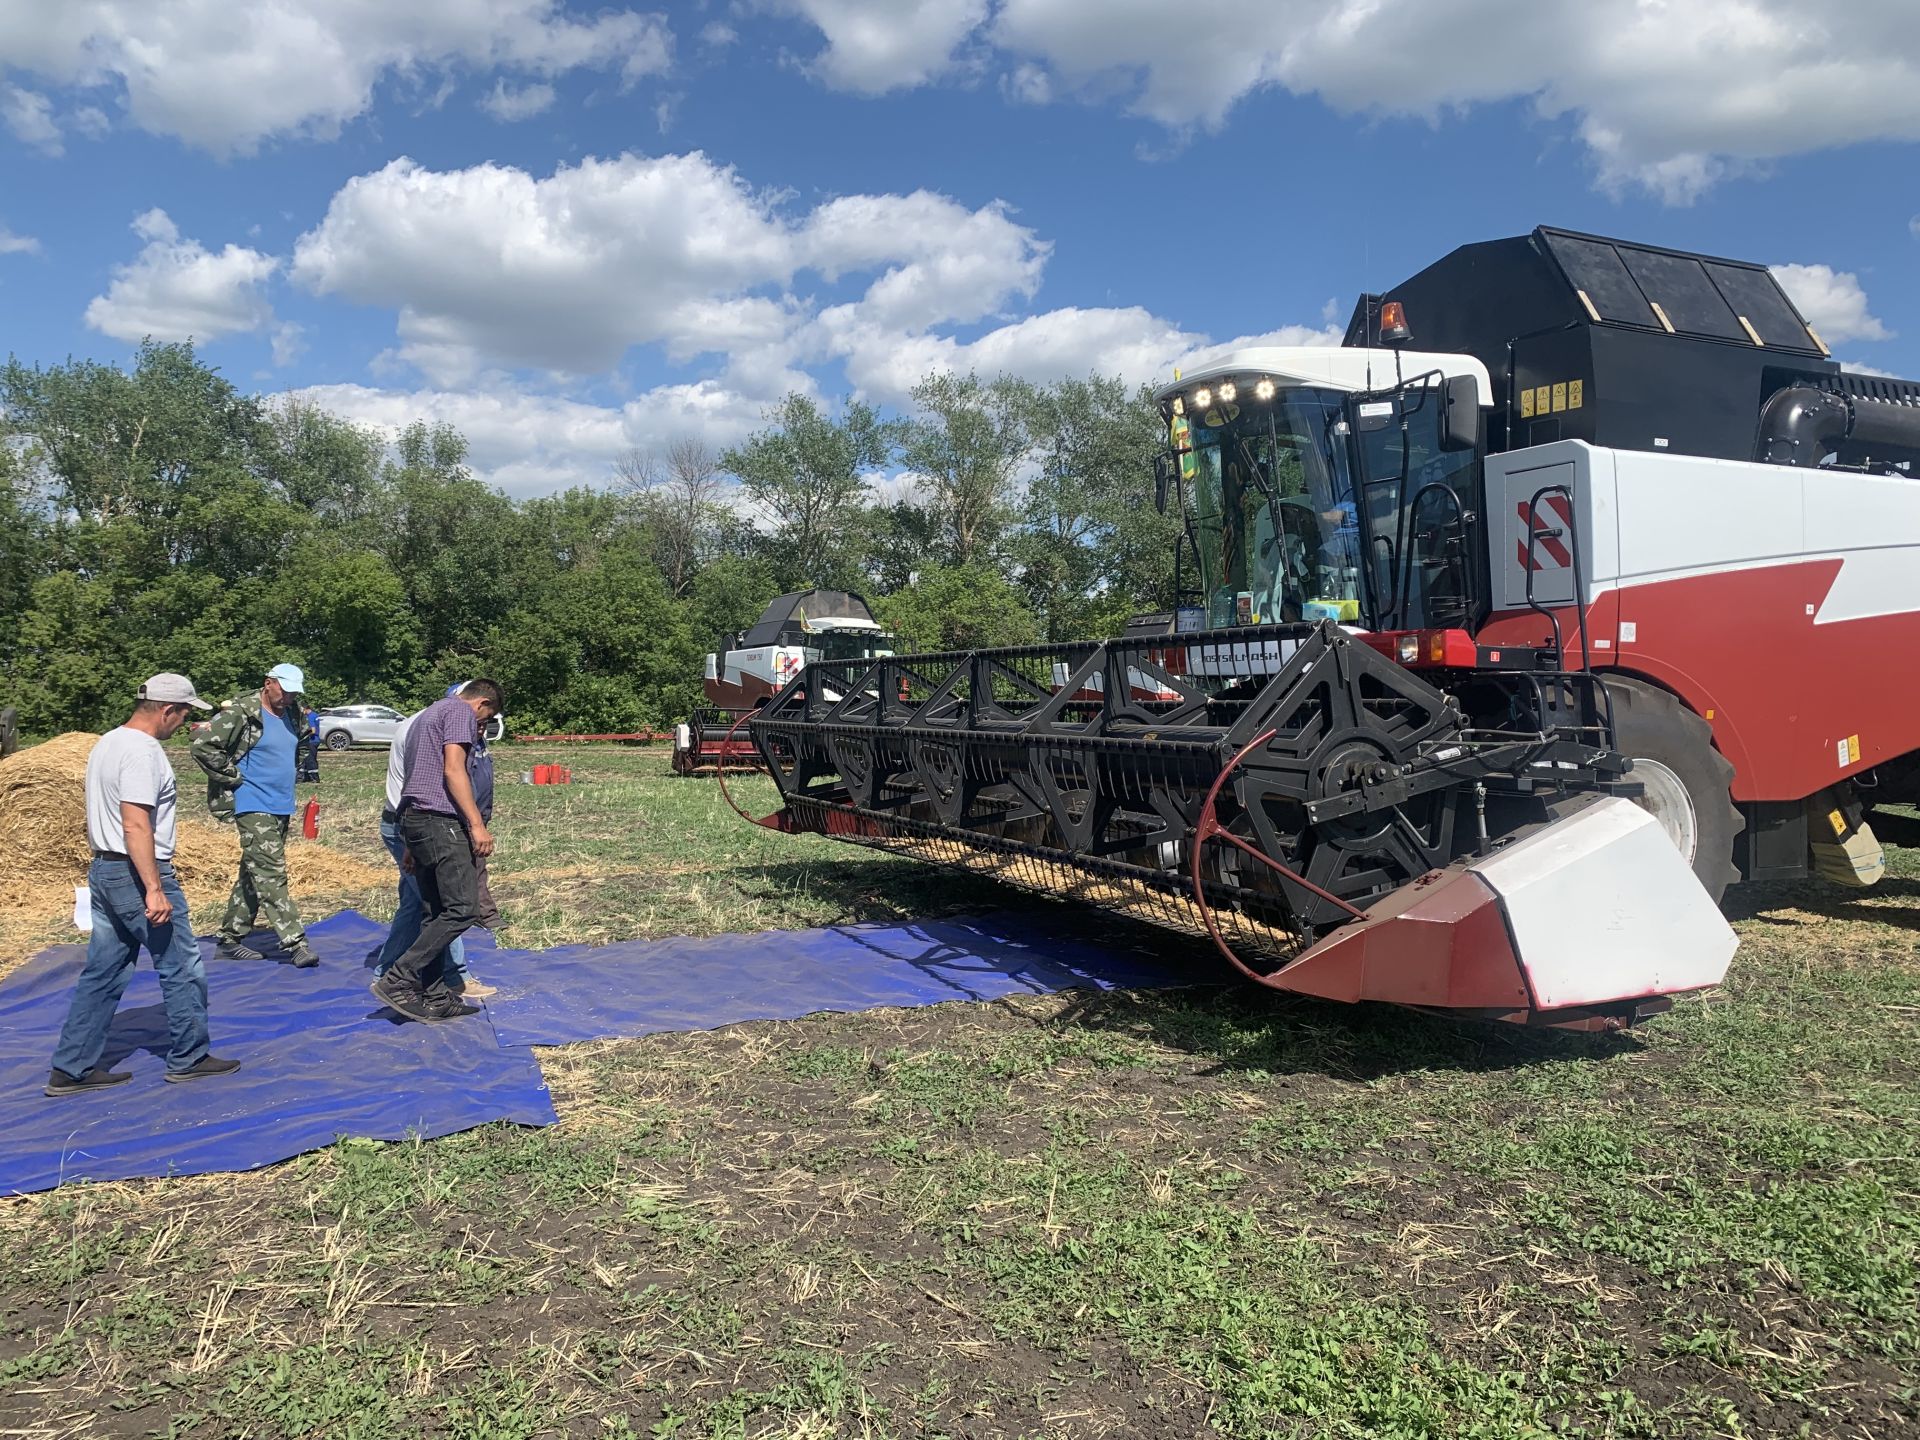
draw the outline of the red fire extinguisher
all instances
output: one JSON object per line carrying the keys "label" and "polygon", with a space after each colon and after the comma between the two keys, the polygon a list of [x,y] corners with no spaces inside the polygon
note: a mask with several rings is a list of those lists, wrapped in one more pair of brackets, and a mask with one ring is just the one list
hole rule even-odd
{"label": "red fire extinguisher", "polygon": [[301,832],[306,839],[316,839],[319,833],[318,818],[320,807],[317,798],[309,798],[303,810]]}

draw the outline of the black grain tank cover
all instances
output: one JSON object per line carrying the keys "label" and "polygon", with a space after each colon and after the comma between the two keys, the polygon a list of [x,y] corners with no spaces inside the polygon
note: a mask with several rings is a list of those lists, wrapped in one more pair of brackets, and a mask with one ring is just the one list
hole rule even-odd
{"label": "black grain tank cover", "polygon": [[753,648],[776,645],[794,646],[803,644],[811,622],[824,618],[874,620],[866,600],[856,593],[825,590],[812,590],[775,597],[754,626],[740,635],[736,648]]}
{"label": "black grain tank cover", "polygon": [[1542,227],[1526,236],[1465,245],[1382,295],[1362,297],[1348,326],[1345,345],[1377,344],[1378,307],[1388,299],[1402,302],[1417,350],[1474,354],[1494,378],[1496,409],[1488,444],[1497,451],[1574,438],[1619,448],[1748,460],[1754,455],[1760,409],[1777,382],[1767,369],[1836,375],[1839,370],[1766,266]]}

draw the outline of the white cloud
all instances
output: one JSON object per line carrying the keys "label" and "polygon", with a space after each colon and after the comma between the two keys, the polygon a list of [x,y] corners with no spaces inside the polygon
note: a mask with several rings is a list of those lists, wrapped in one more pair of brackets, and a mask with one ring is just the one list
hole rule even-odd
{"label": "white cloud", "polygon": [[24,144],[55,156],[63,153],[63,137],[59,127],[52,118],[51,103],[44,94],[0,82],[0,120],[15,137]]}
{"label": "white cloud", "polygon": [[0,256],[11,254],[38,254],[42,248],[37,238],[17,234],[4,224],[0,224]]}
{"label": "white cloud", "polygon": [[922,190],[909,195],[851,196],[827,202],[813,212],[803,237],[803,252],[812,266],[832,280],[844,272],[888,267],[868,291],[862,306],[876,322],[912,330],[943,321],[969,322],[982,318],[1015,294],[1032,297],[1052,247],[1012,221],[1006,206],[996,203],[971,212],[947,197]]}
{"label": "white cloud", "polygon": [[1800,312],[1829,345],[1858,340],[1873,341],[1891,339],[1894,333],[1869,311],[1869,303],[1856,275],[1821,264],[1787,264],[1770,267],[1773,274]]}
{"label": "white cloud", "polygon": [[454,69],[550,78],[579,68],[618,72],[624,84],[667,69],[673,40],[663,16],[614,9],[581,19],[556,0],[254,0],[241,5],[225,0],[65,0],[56,4],[0,6],[0,51],[11,68],[63,86],[119,88],[134,124],[220,153],[250,152],[272,136],[331,134],[370,108],[376,86],[391,77],[411,85],[430,72]]}
{"label": "white cloud", "polygon": [[490,164],[449,172],[430,171],[405,157],[349,182],[336,194],[321,224],[298,240],[292,274],[313,291],[398,309],[402,355],[442,384],[462,382],[492,363],[579,373],[609,370],[631,345],[694,338],[683,308],[786,279],[792,268],[792,239],[769,198],[754,191],[731,170],[695,155],[586,161],[540,181],[518,169]]}
{"label": "white cloud", "polygon": [[1901,378],[1894,372],[1861,362],[1843,359],[1838,361],[1844,371],[1855,374],[1880,378]]}
{"label": "white cloud", "polygon": [[497,120],[510,123],[531,118],[549,109],[555,103],[556,93],[551,84],[539,83],[510,87],[504,79],[499,79],[492,90],[478,102],[481,109]]}
{"label": "white cloud", "polygon": [[[840,196],[806,209],[700,154],[586,160],[542,178],[492,163],[443,173],[403,158],[341,187],[320,223],[298,240],[290,273],[309,290],[397,312],[398,348],[377,360],[374,373],[396,381],[412,368],[429,382],[422,388],[333,387],[329,392],[360,419],[396,426],[423,412],[472,432],[477,465],[499,481],[528,491],[594,480],[624,450],[691,434],[723,446],[757,427],[765,406],[792,390],[815,395],[835,364],[856,393],[885,405],[906,406],[912,387],[933,370],[1009,373],[1041,381],[1096,372],[1149,381],[1224,348],[1140,307],[1022,312],[1038,293],[1053,248],[996,201],[975,207],[936,193]],[[610,375],[635,346],[651,346],[669,366],[710,366],[703,378],[661,386],[619,408],[534,392],[519,377],[532,370],[544,389],[567,377]],[[1339,329],[1293,327],[1228,343],[1333,344]],[[963,340],[951,330],[985,322],[985,331]]]}
{"label": "white cloud", "polygon": [[825,311],[819,324],[831,337],[830,350],[843,357],[848,378],[864,397],[893,406],[907,406],[911,389],[930,372],[1009,374],[1039,382],[1097,374],[1118,376],[1130,386],[1168,379],[1175,368],[1193,369],[1232,350],[1259,345],[1330,345],[1340,343],[1340,327],[1287,326],[1275,331],[1214,342],[1140,308],[1062,308],[1027,317],[990,330],[969,343],[934,334],[908,334],[871,323],[856,305]]}
{"label": "white cloud", "polygon": [[715,20],[703,27],[699,34],[699,38],[704,45],[714,48],[723,48],[736,42],[738,38],[737,32],[731,25]]}
{"label": "white cloud", "polygon": [[284,368],[294,363],[306,350],[303,327],[293,322],[283,322],[274,326],[271,337],[272,364],[277,368]]}
{"label": "white cloud", "polygon": [[875,274],[861,303],[867,323],[907,332],[946,321],[973,322],[1037,288],[1049,248],[996,203],[974,209],[936,194],[840,197],[793,217],[781,197],[753,188],[737,172],[695,154],[586,160],[543,179],[497,164],[439,173],[402,158],[341,188],[323,220],[296,245],[292,275],[308,289],[398,311],[399,355],[441,386],[465,384],[492,367],[533,368],[573,374],[606,372],[633,346],[659,343],[681,362],[705,353],[724,353],[741,383],[752,375],[755,393],[790,378],[801,353],[819,339],[809,331],[810,302],[790,292],[797,273],[810,270],[832,283],[850,275]]}
{"label": "white cloud", "polygon": [[617,407],[513,390],[379,389],[352,384],[316,386],[292,394],[391,436],[417,419],[454,424],[468,440],[472,466],[480,477],[516,495],[544,494],[575,485],[605,485],[617,460],[632,448],[659,451],[676,439],[697,439],[718,450],[739,442],[761,424],[763,407],[712,383],[660,386]]}
{"label": "white cloud", "polygon": [[105,138],[111,131],[111,121],[104,111],[95,106],[87,105],[78,108],[72,113],[71,120],[74,129],[87,139],[96,140]]}
{"label": "white cloud", "polygon": [[1172,11],[1158,0],[1002,0],[985,24],[982,4],[893,3],[889,0],[782,0],[785,9],[811,17],[829,43],[815,70],[829,84],[870,93],[924,83],[940,74],[958,48],[992,46],[1007,66],[1003,87],[1011,99],[1034,102],[1062,93],[1115,101],[1176,131],[1220,128],[1243,98],[1267,87],[1314,96],[1345,115],[1417,117],[1436,124],[1461,107],[1517,101],[1573,127],[1607,189],[1640,185],[1671,203],[1685,203],[1721,178],[1777,157],[1862,141],[1920,139],[1920,7],[1911,0],[1856,0],[1813,8],[1797,0],[1589,0],[1581,5],[1489,0],[1278,0],[1251,7],[1239,0],[1189,0]]}
{"label": "white cloud", "polygon": [[919,85],[954,68],[954,51],[987,18],[987,0],[768,0],[775,9],[804,17],[821,31],[828,44],[808,68],[832,88],[872,94]]}
{"label": "white cloud", "polygon": [[219,253],[210,252],[196,240],[182,238],[170,217],[156,208],[136,217],[132,228],[146,243],[132,262],[115,268],[107,294],[93,298],[84,315],[89,327],[119,340],[210,341],[231,333],[263,330],[274,317],[262,289],[279,265],[278,259],[230,243]]}

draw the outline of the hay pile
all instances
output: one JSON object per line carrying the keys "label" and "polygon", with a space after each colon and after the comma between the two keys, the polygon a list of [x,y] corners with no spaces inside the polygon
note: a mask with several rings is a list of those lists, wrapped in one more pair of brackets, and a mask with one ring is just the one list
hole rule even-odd
{"label": "hay pile", "polygon": [[[84,782],[87,758],[98,736],[74,731],[0,760],[0,910],[22,917],[53,919],[71,912],[74,886],[84,885],[92,851],[86,833]],[[179,777],[180,813],[174,866],[196,917],[196,929],[208,930],[219,919],[212,906],[223,905],[237,872],[239,851],[235,831],[206,818],[197,769],[185,769]],[[391,869],[373,866],[314,842],[296,841],[288,845],[289,872],[296,900],[331,899],[391,885]]]}

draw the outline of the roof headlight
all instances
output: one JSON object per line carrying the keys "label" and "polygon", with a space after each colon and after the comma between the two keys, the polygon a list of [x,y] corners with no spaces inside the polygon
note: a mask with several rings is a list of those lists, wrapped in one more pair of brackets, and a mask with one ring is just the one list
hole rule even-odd
{"label": "roof headlight", "polygon": [[1218,399],[1224,404],[1232,403],[1237,397],[1237,388],[1233,382],[1229,381],[1221,384],[1218,388]]}
{"label": "roof headlight", "polygon": [[1254,391],[1256,399],[1264,402],[1273,400],[1276,390],[1275,383],[1270,379],[1264,378],[1256,383]]}
{"label": "roof headlight", "polygon": [[1194,392],[1193,401],[1195,409],[1203,411],[1210,407],[1214,398],[1210,389],[1203,387]]}

